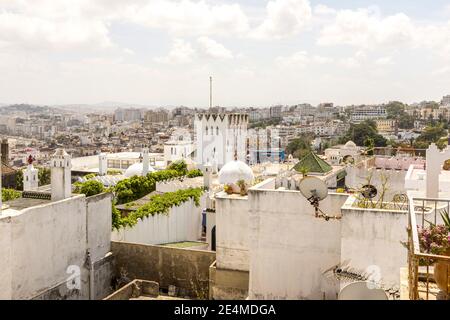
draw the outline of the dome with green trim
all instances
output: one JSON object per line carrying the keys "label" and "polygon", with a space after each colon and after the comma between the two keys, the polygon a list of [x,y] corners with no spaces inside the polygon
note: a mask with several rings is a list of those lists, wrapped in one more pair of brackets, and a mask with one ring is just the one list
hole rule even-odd
{"label": "dome with green trim", "polygon": [[324,175],[332,171],[332,166],[322,159],[317,155],[313,152],[310,152],[302,158],[294,167],[293,169],[299,172],[305,172],[311,174],[315,174]]}

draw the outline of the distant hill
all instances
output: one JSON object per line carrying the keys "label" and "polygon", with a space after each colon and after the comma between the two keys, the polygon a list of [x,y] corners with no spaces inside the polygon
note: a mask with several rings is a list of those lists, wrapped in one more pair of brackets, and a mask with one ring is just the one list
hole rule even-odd
{"label": "distant hill", "polygon": [[39,106],[27,104],[12,104],[10,105],[4,105],[0,106],[2,115],[3,114],[7,114],[22,113],[31,114],[38,113],[53,112],[57,109],[56,108],[45,106]]}

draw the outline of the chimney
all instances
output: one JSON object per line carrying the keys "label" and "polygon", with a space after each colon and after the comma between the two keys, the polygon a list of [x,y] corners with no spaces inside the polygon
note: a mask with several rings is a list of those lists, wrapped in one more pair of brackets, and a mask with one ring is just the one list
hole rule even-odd
{"label": "chimney", "polygon": [[143,168],[142,175],[144,176],[148,174],[149,172],[149,149],[146,147],[145,146],[142,150],[143,156]]}
{"label": "chimney", "polygon": [[65,199],[71,197],[72,193],[71,176],[71,158],[64,149],[57,149],[50,161],[51,171],[51,190],[52,194],[51,197],[52,201],[56,201]]}
{"label": "chimney", "polygon": [[203,177],[204,187],[205,187],[209,190],[210,190],[212,177],[212,171],[213,169],[211,164],[208,163],[203,166]]}
{"label": "chimney", "polygon": [[102,176],[106,175],[107,173],[108,168],[107,165],[107,155],[104,153],[100,153],[99,156],[99,175]]}
{"label": "chimney", "polygon": [[0,152],[1,156],[1,162],[5,164],[5,165],[9,165],[9,145],[8,140],[7,138],[3,138],[1,142]]}

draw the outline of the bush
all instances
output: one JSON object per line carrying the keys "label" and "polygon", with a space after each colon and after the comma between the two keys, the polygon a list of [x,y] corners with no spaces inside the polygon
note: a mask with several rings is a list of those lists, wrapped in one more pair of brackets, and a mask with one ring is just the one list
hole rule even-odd
{"label": "bush", "polygon": [[203,175],[202,171],[198,169],[193,169],[195,170],[191,170],[187,172],[186,177],[191,178],[200,177],[198,176],[203,176]]}
{"label": "bush", "polygon": [[102,183],[98,181],[94,180],[89,180],[85,182],[77,184],[77,186],[76,193],[85,194],[86,196],[87,197],[99,194],[105,191],[105,189]]}
{"label": "bush", "polygon": [[168,166],[167,169],[171,170],[175,170],[183,174],[183,175],[187,173],[187,164],[182,160],[177,160],[179,161],[175,161]]}
{"label": "bush", "polygon": [[114,190],[117,202],[117,204],[122,204],[133,201],[143,197],[151,192],[155,191],[157,182],[167,181],[168,180],[177,178],[181,178],[185,176],[190,178],[203,175],[199,169],[188,171],[184,171],[183,166],[178,166],[179,170],[169,169],[150,173],[145,176],[134,176],[130,178],[119,181],[115,187]]}
{"label": "bush", "polygon": [[13,189],[2,188],[2,201],[8,201],[16,199],[21,197],[21,192]]}

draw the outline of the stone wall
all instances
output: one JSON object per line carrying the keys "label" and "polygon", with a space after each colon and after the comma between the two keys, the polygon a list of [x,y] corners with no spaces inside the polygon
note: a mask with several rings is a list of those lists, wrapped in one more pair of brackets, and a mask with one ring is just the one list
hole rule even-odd
{"label": "stone wall", "polygon": [[131,279],[139,279],[158,282],[161,288],[167,290],[170,284],[178,287],[178,295],[182,297],[187,296],[194,297],[207,298],[209,290],[209,267],[215,260],[215,252],[187,249],[173,248],[164,246],[150,245],[112,241],[111,245],[112,251],[115,257],[115,275],[119,277],[121,273],[125,273],[127,278]]}

